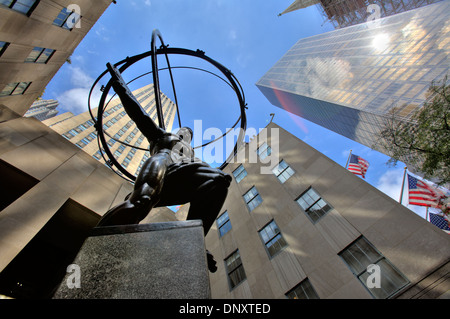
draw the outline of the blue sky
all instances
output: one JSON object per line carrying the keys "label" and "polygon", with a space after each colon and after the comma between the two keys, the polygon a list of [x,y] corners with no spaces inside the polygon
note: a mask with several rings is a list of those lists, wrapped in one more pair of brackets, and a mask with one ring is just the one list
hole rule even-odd
{"label": "blue sky", "polygon": [[[149,51],[152,31],[158,29],[169,46],[195,50],[199,49],[232,71],[243,87],[248,105],[247,115],[249,128],[264,128],[270,121],[270,113],[275,113],[274,122],[301,139],[339,164],[345,166],[350,151],[369,161],[370,166],[365,180],[395,199],[399,198],[404,166],[400,162],[395,168],[386,166],[388,157],[271,105],[257,88],[255,84],[299,39],[333,30],[330,24],[326,23],[315,6],[278,17],[294,0],[131,0],[117,0],[117,4],[112,4],[94,26],[72,55],[72,64],[65,64],[47,87],[43,98],[60,100],[59,113],[70,111],[76,114],[87,111],[87,95],[93,82],[106,68],[106,62],[116,63],[126,57]],[[233,92],[219,80],[201,72],[182,70],[173,71],[183,125],[193,126],[191,121],[202,118],[203,128],[216,127],[224,131],[233,125],[239,115],[237,102]],[[124,73],[125,80],[131,80],[134,76],[151,71],[150,59],[146,59]],[[170,57],[171,66],[199,65],[192,59]],[[425,217],[425,208],[406,204],[408,195],[404,195],[404,205],[413,210],[420,216]],[[171,87],[166,84],[166,72],[161,77],[161,90],[171,97]],[[132,90],[151,82],[151,76],[134,83]],[[165,66],[161,58],[160,67]],[[100,96],[96,90],[95,97]]]}

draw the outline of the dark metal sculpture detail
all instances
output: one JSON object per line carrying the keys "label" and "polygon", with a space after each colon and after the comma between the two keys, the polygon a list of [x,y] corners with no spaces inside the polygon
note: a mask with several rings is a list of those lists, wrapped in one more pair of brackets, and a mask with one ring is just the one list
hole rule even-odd
{"label": "dark metal sculpture detail", "polygon": [[[233,156],[237,151],[239,145],[243,140],[243,136],[246,127],[245,104],[242,89],[231,72],[215,61],[205,56],[203,52],[169,48],[165,46],[159,31],[155,30],[152,36],[151,51],[132,58],[128,58],[114,65],[107,63],[107,69],[94,84],[93,88],[107,72],[112,76],[106,87],[102,87],[103,92],[99,105],[97,118],[90,114],[95,121],[99,140],[109,160],[105,159],[111,168],[115,167],[125,175],[134,183],[134,191],[128,195],[124,202],[110,209],[102,218],[96,227],[131,224],[137,224],[147,216],[152,208],[190,203],[187,220],[202,219],[205,236],[220,212],[227,195],[229,186],[232,179],[230,175],[221,172],[228,162],[224,162],[219,169],[213,168],[195,157],[193,148],[190,143],[194,134],[190,128],[182,127],[171,69],[168,58],[168,54],[182,54],[199,57],[211,63],[223,73],[228,80],[222,79],[232,87],[238,98],[241,111],[241,115],[234,127],[241,121],[241,133],[235,146]],[[126,112],[149,142],[151,157],[145,162],[136,178],[124,169],[114,158],[107,145],[102,128],[102,122],[103,112],[106,108],[106,98],[111,86],[119,97]],[[154,92],[159,126],[146,113],[134,96],[123,79],[121,73],[134,63],[151,55]],[[180,129],[175,133],[166,132],[161,107],[157,59],[157,54],[165,54],[170,75],[176,104]],[[208,254],[208,264],[211,270],[215,270],[215,263],[212,256]],[[157,50],[155,42],[158,37],[163,45]]]}
{"label": "dark metal sculpture detail", "polygon": [[192,133],[192,129],[183,127],[175,134],[169,133],[157,126],[141,107],[139,103],[128,88],[117,69],[109,63],[108,67],[112,77],[112,86],[120,98],[127,113],[150,143],[151,156],[144,164],[134,184],[134,190],[126,201],[113,208],[104,215],[98,226],[129,224],[136,224],[146,217],[153,207],[184,204],[190,201],[190,208],[187,219],[202,219],[206,234],[214,221],[224,202],[232,177],[218,169],[212,168],[207,164],[194,157],[194,151],[190,144]]}

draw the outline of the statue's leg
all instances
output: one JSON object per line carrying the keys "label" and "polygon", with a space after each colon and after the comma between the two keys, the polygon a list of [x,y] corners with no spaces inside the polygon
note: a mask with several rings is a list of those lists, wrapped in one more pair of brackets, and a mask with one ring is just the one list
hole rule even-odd
{"label": "statue's leg", "polygon": [[118,205],[109,210],[101,219],[97,226],[97,227],[106,226],[118,225],[137,224],[146,217],[148,213],[151,209],[150,195],[152,191],[147,184],[142,184],[140,188],[134,190],[129,199]]}
{"label": "statue's leg", "polygon": [[173,174],[169,173],[165,180],[163,191],[161,193],[161,200],[158,206],[166,206],[184,204],[190,201],[190,209],[188,213],[187,220],[200,219],[203,221],[205,236],[220,212],[226,198],[231,180],[231,176],[208,166],[201,166],[189,165],[179,170]]}
{"label": "statue's leg", "polygon": [[126,224],[137,224],[145,218],[153,207],[158,203],[161,190],[163,185],[165,173],[170,162],[169,155],[164,153],[160,154],[156,154],[149,158],[144,164],[136,180],[134,190],[124,203],[122,203],[109,210],[101,219],[97,226],[123,225]]}
{"label": "statue's leg", "polygon": [[190,203],[190,207],[187,218],[188,220],[201,219],[203,223],[204,233],[206,235],[218,216],[226,199],[228,192],[228,188],[230,184],[231,178],[229,179],[222,175],[216,175],[213,179],[207,180],[196,189],[196,193]]}

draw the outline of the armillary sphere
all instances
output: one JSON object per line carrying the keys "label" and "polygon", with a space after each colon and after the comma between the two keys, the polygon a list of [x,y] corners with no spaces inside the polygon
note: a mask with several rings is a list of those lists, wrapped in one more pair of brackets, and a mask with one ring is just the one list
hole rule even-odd
{"label": "armillary sphere", "polygon": [[[151,50],[141,54],[126,58],[113,65],[122,73],[134,64],[147,58],[151,58],[151,71],[134,78],[128,84],[147,75],[152,74],[155,103],[159,125],[164,130],[165,123],[162,110],[160,85],[159,76],[159,71],[168,71],[170,76],[177,114],[179,127],[182,127],[180,112],[180,107],[178,104],[176,91],[172,73],[172,69],[188,69],[208,73],[218,78],[228,84],[235,93],[240,112],[240,116],[227,132],[217,138],[195,148],[201,148],[223,138],[240,123],[239,135],[235,143],[233,151],[229,154],[227,158],[219,168],[223,169],[237,152],[244,139],[247,123],[245,111],[247,107],[244,94],[242,87],[237,79],[231,72],[231,71],[210,57],[206,56],[204,52],[200,50],[191,50],[183,48],[173,48],[165,45],[160,32],[156,29],[152,32],[151,45]],[[108,95],[112,87],[112,79],[109,79],[108,83],[100,89],[102,93],[98,105],[97,116],[93,114],[91,106],[91,98],[96,85],[109,74],[107,68],[95,81],[89,93],[88,104],[89,111],[96,127],[100,153],[106,163],[112,170],[123,178],[133,183],[137,178],[120,164],[112,153],[106,140],[105,135],[119,143],[132,148],[140,150],[149,151],[135,145],[131,145],[114,137],[109,135],[104,129],[103,124],[103,118],[104,112],[110,102],[117,94],[113,94],[108,100]],[[181,55],[193,57],[203,60],[214,66],[214,70],[218,71],[221,75],[198,67],[182,66],[171,66],[169,60],[170,55]],[[158,69],[158,55],[164,55],[166,61],[167,67]],[[158,39],[161,43],[160,47],[157,47],[156,43]]]}

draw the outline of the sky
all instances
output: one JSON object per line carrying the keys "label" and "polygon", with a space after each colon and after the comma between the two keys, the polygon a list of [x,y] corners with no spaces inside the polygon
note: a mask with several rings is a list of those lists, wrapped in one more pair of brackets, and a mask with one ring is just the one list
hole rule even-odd
{"label": "sky", "polygon": [[[230,70],[236,76],[243,88],[247,105],[247,128],[263,129],[271,120],[270,114],[274,113],[274,122],[344,167],[351,152],[366,159],[370,164],[365,181],[398,201],[400,196],[405,164],[400,163],[395,167],[386,165],[389,157],[305,120],[270,104],[254,84],[300,39],[333,30],[331,24],[326,21],[315,6],[279,16],[294,0],[117,0],[117,4],[111,4],[73,53],[70,64],[66,63],[48,85],[44,94],[43,99],[57,99],[60,103],[58,109],[60,114],[68,111],[77,114],[87,111],[88,94],[93,83],[106,68],[106,62],[116,63],[127,57],[147,52],[151,49],[151,36],[154,29],[160,30],[166,46],[194,50],[198,49]],[[193,127],[195,120],[202,119],[202,129],[213,127],[224,132],[236,122],[240,113],[235,93],[221,80],[205,72],[180,68],[173,70],[182,125]],[[194,66],[209,70],[221,75],[217,70],[196,59],[171,55],[169,59],[172,67]],[[151,71],[150,59],[145,59],[134,65],[122,75],[129,81],[140,75]],[[160,71],[161,91],[174,99],[167,71]],[[426,208],[407,204],[407,191],[403,197],[403,204],[420,216],[426,218]],[[153,82],[150,74],[129,85],[132,90]],[[93,92],[91,102],[95,107],[101,93],[97,87]],[[164,58],[160,57],[158,61],[160,69],[165,66]]]}

